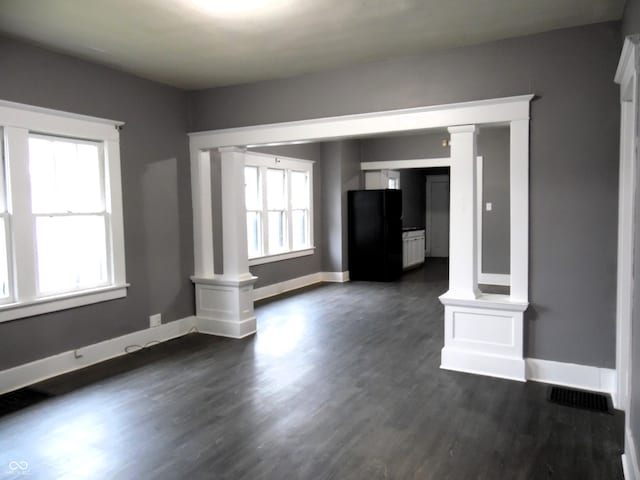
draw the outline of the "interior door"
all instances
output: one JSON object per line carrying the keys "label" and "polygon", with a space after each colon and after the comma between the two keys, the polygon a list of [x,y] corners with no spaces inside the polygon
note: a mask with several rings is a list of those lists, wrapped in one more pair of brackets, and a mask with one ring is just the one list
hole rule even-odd
{"label": "interior door", "polygon": [[449,257],[449,251],[449,175],[427,176],[427,196],[426,200],[427,204],[427,229],[426,233],[427,239],[427,256],[432,257]]}

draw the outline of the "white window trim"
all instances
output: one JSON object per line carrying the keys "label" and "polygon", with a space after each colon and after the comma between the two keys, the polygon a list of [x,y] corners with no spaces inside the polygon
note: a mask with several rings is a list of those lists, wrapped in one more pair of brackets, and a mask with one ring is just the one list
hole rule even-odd
{"label": "white window trim", "polygon": [[[28,166],[28,138],[30,133],[34,133],[100,142],[103,148],[105,181],[106,185],[105,200],[111,226],[111,282],[107,285],[47,296],[37,296],[35,289],[35,280],[24,281],[25,275],[17,276],[15,271],[30,272],[35,277],[35,256],[29,252],[35,252],[33,228],[30,224],[30,215],[11,215],[12,243],[26,245],[26,248],[14,249],[10,247],[14,254],[10,260],[10,270],[13,274],[13,298],[0,306],[0,322],[126,297],[128,285],[126,281],[119,134],[122,122],[97,118],[0,100],[0,121],[4,134],[6,167],[10,175],[28,176],[28,169],[18,167],[19,163]],[[28,195],[13,196],[11,191],[16,184],[28,185],[28,178],[13,178],[7,188],[7,202],[14,212],[21,209],[27,211],[23,201]],[[14,299],[17,290],[20,300]]]}
{"label": "white window trim", "polygon": [[[276,155],[247,151],[245,154],[245,166],[272,168],[290,170],[305,171],[308,173],[309,185],[309,245],[301,249],[293,250],[293,249],[280,253],[249,258],[249,266],[259,265],[311,255],[315,253],[314,231],[313,227],[314,223],[313,202],[313,167],[314,161]],[[290,199],[288,195],[287,199],[288,205],[288,214],[287,223],[291,222],[290,216],[291,211]],[[292,233],[289,228],[287,233],[288,237],[288,244],[292,245]],[[266,243],[267,232],[263,230],[263,248],[266,248]],[[287,174],[287,191],[290,192],[290,178]],[[262,192],[264,196],[266,191],[263,186]],[[264,208],[263,212],[268,211]],[[262,170],[259,175],[262,176]]]}

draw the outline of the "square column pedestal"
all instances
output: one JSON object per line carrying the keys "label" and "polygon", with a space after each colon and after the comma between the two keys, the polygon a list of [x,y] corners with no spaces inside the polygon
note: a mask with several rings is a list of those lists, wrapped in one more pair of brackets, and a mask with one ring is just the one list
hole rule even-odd
{"label": "square column pedestal", "polygon": [[526,381],[525,361],[523,355],[523,314],[529,303],[512,302],[507,295],[483,295],[473,300],[453,298],[445,294],[439,298],[445,307],[445,345],[441,353],[441,368],[452,370],[522,381]]}
{"label": "square column pedestal", "polygon": [[254,314],[253,285],[258,277],[251,276],[240,280],[232,279],[225,279],[223,275],[212,278],[192,278],[195,285],[197,327],[199,331],[203,333],[234,338],[243,338],[256,332],[256,318]]}

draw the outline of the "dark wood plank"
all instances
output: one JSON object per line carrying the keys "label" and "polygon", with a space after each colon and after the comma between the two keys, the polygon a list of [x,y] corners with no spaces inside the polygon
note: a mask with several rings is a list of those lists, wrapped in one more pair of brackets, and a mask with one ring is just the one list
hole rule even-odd
{"label": "dark wood plank", "polygon": [[620,479],[623,417],[573,409],[546,402],[546,385],[514,382],[439,370],[440,352],[443,342],[443,310],[436,297],[446,290],[446,263],[431,260],[425,268],[409,272],[394,284],[359,282],[325,285],[258,305],[259,334],[241,341],[194,334],[40,384],[36,387],[56,395],[29,408],[0,418],[0,476],[10,478],[9,461],[29,461],[29,478],[206,479],[592,479]]}

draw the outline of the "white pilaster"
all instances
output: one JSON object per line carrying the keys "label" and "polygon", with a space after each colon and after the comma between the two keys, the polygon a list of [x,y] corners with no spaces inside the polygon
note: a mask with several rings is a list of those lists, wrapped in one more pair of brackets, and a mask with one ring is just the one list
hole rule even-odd
{"label": "white pilaster", "polygon": [[510,282],[510,297],[513,302],[528,302],[529,220],[529,119],[524,119],[510,122]]}
{"label": "white pilaster", "polygon": [[210,152],[191,148],[191,179],[194,239],[194,276],[198,278],[212,278],[214,273],[213,227]]}
{"label": "white pilaster", "polygon": [[477,148],[476,144],[477,130],[474,125],[449,127],[451,138],[450,197],[455,200],[450,206],[450,256],[449,291],[446,295],[461,299],[476,299],[480,294],[477,284],[477,260],[478,256],[477,245],[477,209],[476,204]]}
{"label": "white pilaster", "polygon": [[219,149],[221,161],[221,173],[223,252],[223,274],[226,280],[246,280],[253,277],[249,271],[246,220],[245,191],[244,169],[245,163],[245,150],[234,147],[224,147]]}
{"label": "white pilaster", "polygon": [[256,332],[256,321],[253,304],[253,285],[257,279],[249,272],[246,226],[244,166],[245,150],[233,147],[220,148],[221,173],[222,215],[221,221],[222,229],[223,275],[214,275],[213,264],[213,237],[212,232],[213,222],[211,204],[211,178],[210,157],[196,156],[192,160],[192,184],[198,192],[194,191],[194,224],[199,223],[198,227],[194,227],[196,251],[196,274],[192,279],[196,285],[196,311],[199,332],[236,338],[241,338]]}

